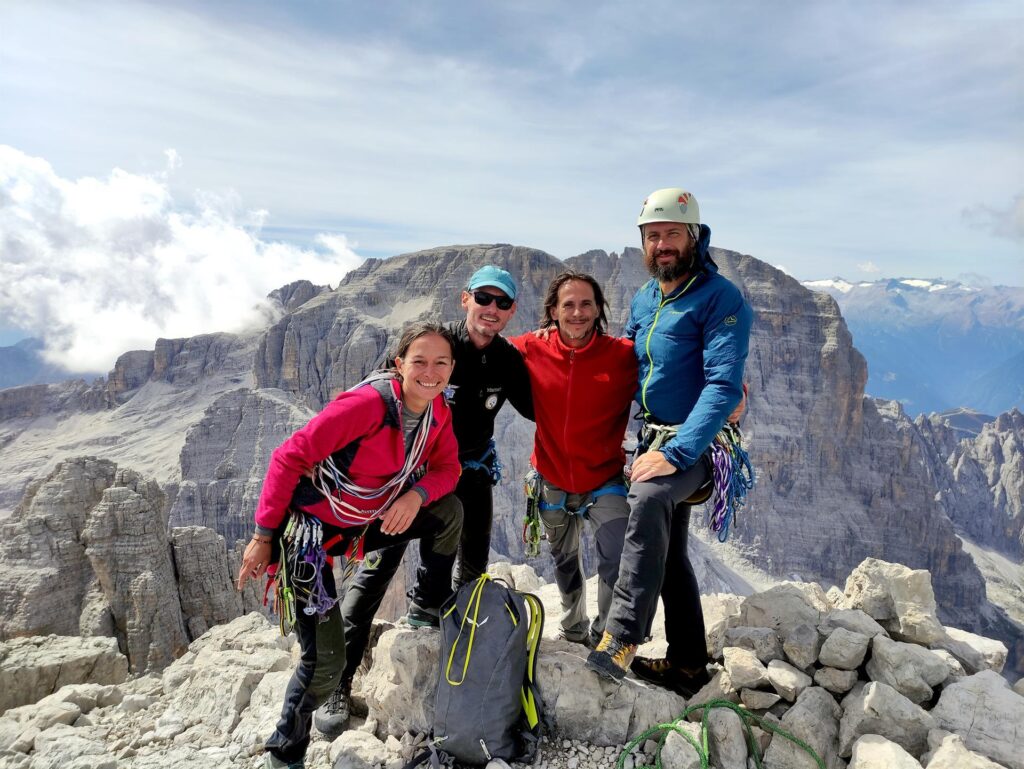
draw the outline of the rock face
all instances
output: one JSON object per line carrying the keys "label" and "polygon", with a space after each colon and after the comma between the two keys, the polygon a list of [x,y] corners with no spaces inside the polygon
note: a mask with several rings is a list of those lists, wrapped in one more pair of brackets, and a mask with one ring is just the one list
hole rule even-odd
{"label": "rock face", "polygon": [[944,690],[933,714],[939,727],[962,737],[966,747],[1012,769],[1024,769],[1024,698],[1012,691],[1006,681],[993,671],[984,671],[957,681]]}
{"label": "rock face", "polygon": [[110,638],[81,638],[46,636],[31,638],[18,638],[0,644],[0,712],[23,705],[34,703],[63,688],[78,684],[120,684],[126,679],[128,672],[127,660],[119,650],[116,641]]}
{"label": "rock face", "polygon": [[272,390],[254,391],[240,388],[224,394],[206,409],[202,419],[187,432],[180,459],[182,481],[171,488],[174,498],[170,513],[171,526],[203,526],[215,530],[229,542],[248,538],[252,530],[254,512],[272,451],[296,430],[303,426],[313,414],[311,410],[297,406],[286,394]]}
{"label": "rock face", "polygon": [[229,620],[259,606],[254,589],[241,596],[233,590],[232,573],[237,567],[216,532],[196,527],[168,533],[165,495],[156,483],[104,460],[80,458],[61,462],[49,476],[31,488],[22,506],[0,529],[0,563],[0,597],[6,610],[0,616],[0,639],[46,635],[98,635],[116,638],[129,659],[133,674],[163,668],[184,651],[190,639],[199,636],[211,625]]}
{"label": "rock face", "polygon": [[984,425],[980,433],[972,439],[960,439],[954,429],[938,415],[920,416],[914,421],[922,440],[930,447],[932,460],[929,465],[939,496],[939,501],[949,518],[975,541],[1021,559],[1024,555],[1024,414],[1015,408],[998,416],[995,421]]}

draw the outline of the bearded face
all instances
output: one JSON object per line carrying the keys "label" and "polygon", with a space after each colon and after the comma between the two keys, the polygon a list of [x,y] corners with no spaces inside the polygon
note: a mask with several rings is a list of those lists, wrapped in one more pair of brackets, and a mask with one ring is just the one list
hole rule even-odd
{"label": "bearded face", "polygon": [[645,263],[651,275],[663,283],[673,283],[693,271],[693,263],[696,247],[685,225],[670,223],[651,223],[644,226],[644,241]]}

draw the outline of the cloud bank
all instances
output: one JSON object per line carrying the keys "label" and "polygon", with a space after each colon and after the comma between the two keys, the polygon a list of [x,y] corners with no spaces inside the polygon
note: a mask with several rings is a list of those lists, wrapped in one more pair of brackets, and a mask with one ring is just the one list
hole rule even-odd
{"label": "cloud bank", "polygon": [[158,337],[180,337],[215,331],[241,331],[267,321],[269,306],[265,298],[271,290],[298,279],[334,284],[361,261],[341,234],[316,235],[313,249],[264,240],[259,236],[267,212],[245,210],[237,196],[198,192],[187,207],[173,198],[168,182],[179,162],[175,152],[169,150],[166,170],[145,176],[115,168],[106,178],[87,177],[71,180],[60,177],[47,161],[0,144],[0,318],[44,340],[46,359],[77,372],[108,370],[122,351],[151,348]]}

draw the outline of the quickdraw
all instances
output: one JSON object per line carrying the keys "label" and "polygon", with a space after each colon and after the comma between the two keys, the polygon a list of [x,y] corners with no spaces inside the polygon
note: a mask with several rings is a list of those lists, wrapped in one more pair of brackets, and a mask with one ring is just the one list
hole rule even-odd
{"label": "quickdraw", "polygon": [[526,501],[526,511],[523,521],[522,538],[526,551],[526,557],[534,558],[540,555],[540,543],[543,537],[540,515],[540,509],[542,490],[542,478],[535,470],[531,470],[527,475],[524,482]]}
{"label": "quickdraw", "polygon": [[287,635],[296,627],[298,603],[306,604],[301,609],[306,616],[316,615],[320,622],[326,621],[328,613],[338,603],[338,598],[329,596],[323,582],[323,570],[329,567],[323,540],[323,525],[318,519],[292,511],[280,539],[280,556],[277,570],[274,576],[274,610],[278,615],[282,635]]}

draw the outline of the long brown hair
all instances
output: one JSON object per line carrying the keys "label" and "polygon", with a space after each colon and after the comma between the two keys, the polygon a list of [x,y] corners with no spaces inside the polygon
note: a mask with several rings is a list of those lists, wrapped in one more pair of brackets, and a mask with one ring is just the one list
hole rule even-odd
{"label": "long brown hair", "polygon": [[606,308],[606,301],[600,285],[594,277],[588,274],[571,270],[567,270],[555,277],[550,283],[545,297],[541,316],[539,321],[541,329],[552,326],[556,323],[551,316],[551,311],[557,307],[559,290],[566,283],[574,280],[588,283],[592,288],[599,312],[595,324],[596,334],[602,334],[606,332],[607,323]]}

